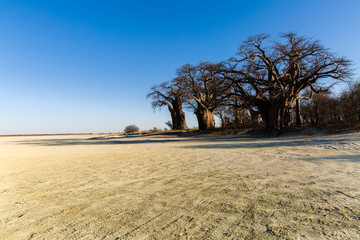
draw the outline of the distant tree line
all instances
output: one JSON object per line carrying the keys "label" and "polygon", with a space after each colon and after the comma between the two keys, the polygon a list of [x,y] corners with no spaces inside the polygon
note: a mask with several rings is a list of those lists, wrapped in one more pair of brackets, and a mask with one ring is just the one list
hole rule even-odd
{"label": "distant tree line", "polygon": [[349,85],[348,89],[345,90],[337,96],[333,95],[330,91],[324,92],[314,95],[310,100],[304,101],[301,105],[301,118],[304,124],[315,126],[323,127],[328,126],[333,126],[337,128],[342,128],[347,127],[358,126],[360,123],[360,82],[354,82]]}
{"label": "distant tree line", "polygon": [[185,117],[184,108],[192,109],[197,118],[199,130],[205,130],[216,127],[214,117],[216,114],[221,120],[222,127],[229,126],[245,127],[262,125],[266,131],[276,130],[306,123],[318,126],[338,122],[348,122],[352,124],[360,123],[359,84],[353,86],[350,90],[345,92],[338,98],[330,97],[329,90],[333,85],[350,77],[351,73],[351,62],[347,58],[338,56],[321,45],[319,41],[293,33],[280,34],[279,40],[270,40],[268,35],[263,34],[252,36],[243,42],[235,56],[227,60],[218,63],[202,62],[196,65],[186,64],[177,69],[175,78],[170,81],[152,87],[147,96],[152,100],[152,105],[154,109],[167,106],[171,114],[172,122],[167,124],[175,130],[182,130],[187,128]]}

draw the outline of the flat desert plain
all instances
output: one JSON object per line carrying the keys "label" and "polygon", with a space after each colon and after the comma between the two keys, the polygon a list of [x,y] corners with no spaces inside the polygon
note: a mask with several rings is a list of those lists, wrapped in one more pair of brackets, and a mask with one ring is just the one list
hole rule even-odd
{"label": "flat desert plain", "polygon": [[277,137],[262,137],[246,135],[181,137],[160,135],[146,137],[89,135],[83,136],[0,137],[0,239],[360,239],[360,133],[345,133],[332,135],[297,135]]}

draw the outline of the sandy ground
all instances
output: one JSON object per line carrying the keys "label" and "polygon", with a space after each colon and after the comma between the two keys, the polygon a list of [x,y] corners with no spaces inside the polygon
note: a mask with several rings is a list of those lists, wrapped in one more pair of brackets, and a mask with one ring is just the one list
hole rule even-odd
{"label": "sandy ground", "polygon": [[290,136],[271,138],[262,138],[244,135],[233,136],[189,137],[163,136],[139,137],[71,136],[0,137],[0,239],[360,239],[360,133],[332,135]]}

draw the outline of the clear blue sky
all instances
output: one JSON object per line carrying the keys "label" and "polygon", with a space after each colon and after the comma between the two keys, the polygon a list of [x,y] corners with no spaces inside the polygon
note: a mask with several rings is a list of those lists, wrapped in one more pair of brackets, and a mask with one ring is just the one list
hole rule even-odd
{"label": "clear blue sky", "polygon": [[[360,57],[360,0],[291,0],[179,1],[75,1],[58,0],[44,1],[34,0],[12,1],[0,0],[0,134],[63,133],[94,132],[121,132],[127,124],[136,124],[143,130],[155,127],[162,128],[166,127],[165,122],[171,118],[166,108],[154,113],[146,95],[152,85],[172,79],[177,68],[186,63],[197,63],[202,60],[211,61],[224,60],[234,55],[238,47],[250,34],[268,33],[274,36],[281,32],[295,31],[301,34],[321,40],[324,45],[340,55],[346,56],[354,62],[356,79],[359,75]],[[187,113],[188,127],[196,126],[196,121],[191,112]]]}

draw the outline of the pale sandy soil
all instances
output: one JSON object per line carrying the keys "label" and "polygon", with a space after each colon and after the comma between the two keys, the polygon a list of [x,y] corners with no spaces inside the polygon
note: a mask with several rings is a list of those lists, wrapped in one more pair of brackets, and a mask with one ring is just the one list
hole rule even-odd
{"label": "pale sandy soil", "polygon": [[244,135],[215,137],[184,137],[168,136],[134,137],[70,136],[0,137],[0,239],[360,239],[360,133],[332,135],[292,136],[273,138],[262,138]]}

